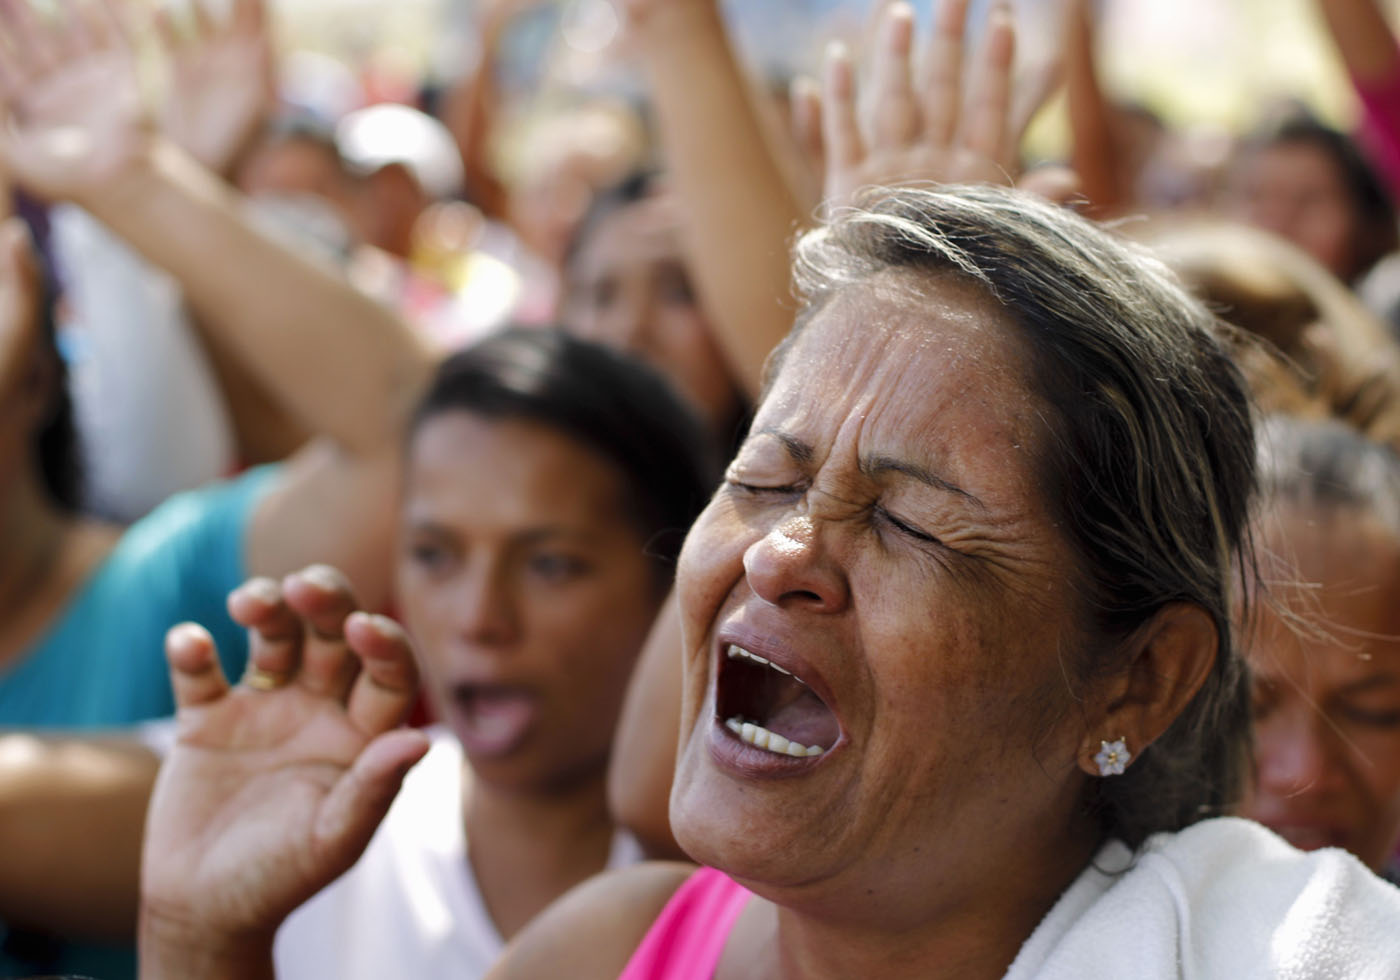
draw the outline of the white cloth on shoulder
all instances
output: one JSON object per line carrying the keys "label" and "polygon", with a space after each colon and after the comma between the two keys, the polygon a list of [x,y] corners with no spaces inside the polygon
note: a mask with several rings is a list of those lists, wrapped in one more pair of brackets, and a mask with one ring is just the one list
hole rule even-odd
{"label": "white cloth on shoulder", "polygon": [[[488,913],[470,866],[463,817],[463,752],[457,739],[444,729],[433,728],[429,753],[408,774],[401,790],[361,859],[345,874],[294,912],[278,930],[273,953],[278,980],[381,980],[397,976],[417,980],[474,980],[485,975],[504,949],[504,942]],[[628,836],[620,833],[614,840],[608,868],[621,867],[641,860],[640,847]]]}
{"label": "white cloth on shoulder", "polygon": [[1005,980],[1196,980],[1213,977],[1222,980],[1400,980],[1400,890],[1379,879],[1347,852],[1331,849],[1303,854],[1258,824],[1233,818],[1205,820],[1178,833],[1155,835],[1134,855],[1119,841],[1104,846],[1024,944]]}

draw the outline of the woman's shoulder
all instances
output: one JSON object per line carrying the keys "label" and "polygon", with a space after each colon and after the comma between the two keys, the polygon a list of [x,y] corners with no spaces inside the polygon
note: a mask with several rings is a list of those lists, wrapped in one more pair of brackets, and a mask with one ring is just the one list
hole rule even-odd
{"label": "woman's shoulder", "polygon": [[488,980],[517,980],[553,976],[567,976],[583,980],[613,980],[619,975],[669,901],[697,870],[693,864],[650,862],[596,876],[560,898],[513,940]]}
{"label": "woman's shoulder", "polygon": [[1117,841],[1103,848],[1024,946],[1007,980],[1133,976],[1149,980],[1192,976],[1242,979],[1284,976],[1400,976],[1400,890],[1379,879],[1351,855],[1339,850],[1300,852],[1258,824],[1233,818],[1214,818],[1173,833],[1154,835],[1134,853]]}
{"label": "woman's shoulder", "polygon": [[1182,963],[1195,962],[1206,976],[1400,976],[1400,890],[1380,879],[1350,854],[1336,848],[1303,853],[1257,823],[1225,817],[1201,821],[1179,832],[1154,836],[1139,850],[1134,866],[1104,898],[1143,909],[1155,904],[1163,926],[1175,935]]}

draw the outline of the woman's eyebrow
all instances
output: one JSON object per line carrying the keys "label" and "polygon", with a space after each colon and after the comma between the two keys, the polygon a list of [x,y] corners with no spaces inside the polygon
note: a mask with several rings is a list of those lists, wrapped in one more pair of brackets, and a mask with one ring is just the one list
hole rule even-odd
{"label": "woman's eyebrow", "polygon": [[883,454],[875,454],[861,458],[860,470],[869,477],[877,477],[891,472],[901,474],[939,490],[957,495],[971,502],[981,509],[986,511],[986,506],[978,497],[935,473],[926,467],[911,461]]}
{"label": "woman's eyebrow", "polygon": [[794,461],[804,464],[811,463],[815,457],[815,451],[812,446],[774,427],[766,427],[759,430],[754,434],[770,436],[779,442]]}

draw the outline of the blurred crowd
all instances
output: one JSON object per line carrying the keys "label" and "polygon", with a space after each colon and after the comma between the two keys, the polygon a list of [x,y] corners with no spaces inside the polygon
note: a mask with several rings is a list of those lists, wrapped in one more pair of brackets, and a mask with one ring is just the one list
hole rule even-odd
{"label": "blurred crowd", "polygon": [[[795,316],[789,248],[798,234],[848,209],[868,185],[920,182],[1008,184],[1052,200],[1155,252],[1226,324],[1260,416],[1261,501],[1252,522],[1258,568],[1240,570],[1242,641],[1253,676],[1253,775],[1235,808],[1300,848],[1344,847],[1378,875],[1400,879],[1400,22],[1381,0],[1314,0],[1315,45],[1351,82],[1343,122],[1305,91],[1274,92],[1239,131],[1210,133],[1115,90],[1103,68],[1101,27],[1115,0],[1036,4],[1033,35],[1006,5],[971,3],[963,51],[932,27],[937,10],[834,0],[800,9],[830,42],[813,77],[753,61],[714,0],[481,0],[443,17],[442,36],[464,40],[452,73],[425,78],[288,47],[271,0],[154,5],[130,0],[0,0],[0,210],[10,214],[0,244],[0,975],[134,976],[139,868],[147,799],[178,728],[166,658],[200,646],[244,685],[278,684],[276,669],[249,666],[249,630],[309,665],[356,631],[407,629],[423,681],[411,718],[432,742],[360,863],[289,917],[276,938],[279,977],[484,976],[511,937],[559,895],[603,869],[680,854],[666,818],[678,724],[680,626],[671,591],[676,555],[773,378],[765,366]],[[970,99],[961,118],[935,98],[940,77],[968,65]],[[1048,125],[1062,154],[1033,153],[1025,133]],[[590,81],[569,86],[564,61],[587,56]],[[315,683],[349,689],[341,665]]]}

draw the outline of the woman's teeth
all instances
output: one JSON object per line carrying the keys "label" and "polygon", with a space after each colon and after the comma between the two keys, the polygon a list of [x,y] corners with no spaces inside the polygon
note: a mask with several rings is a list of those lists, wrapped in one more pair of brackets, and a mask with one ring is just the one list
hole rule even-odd
{"label": "woman's teeth", "polygon": [[741,740],[749,744],[774,753],[797,757],[819,756],[825,751],[821,746],[805,746],[792,741],[781,735],[736,716],[727,719],[724,725]]}
{"label": "woman's teeth", "polygon": [[727,649],[728,659],[746,659],[768,667],[783,674],[791,676],[791,672],[758,655],[752,653],[739,646],[731,644]]}

